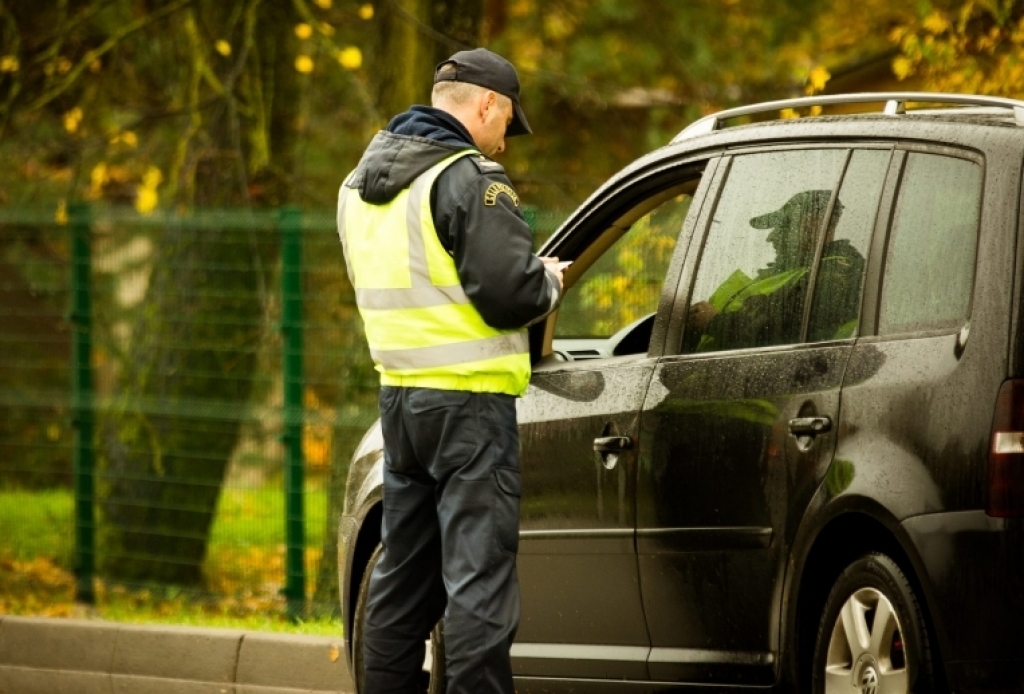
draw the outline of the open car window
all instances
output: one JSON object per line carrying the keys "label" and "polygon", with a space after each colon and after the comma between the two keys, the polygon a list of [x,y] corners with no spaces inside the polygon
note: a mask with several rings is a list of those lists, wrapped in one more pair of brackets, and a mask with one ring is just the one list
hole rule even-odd
{"label": "open car window", "polygon": [[695,178],[661,191],[639,202],[618,218],[583,251],[566,274],[566,293],[555,318],[553,348],[556,358],[561,361],[577,361],[646,353],[667,272],[699,180]]}

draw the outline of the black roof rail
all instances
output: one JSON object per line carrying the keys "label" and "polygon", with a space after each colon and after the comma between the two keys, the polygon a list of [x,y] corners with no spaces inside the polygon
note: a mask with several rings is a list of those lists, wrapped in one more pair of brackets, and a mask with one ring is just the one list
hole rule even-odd
{"label": "black roof rail", "polygon": [[885,102],[883,113],[896,116],[905,113],[905,103],[912,102],[935,104],[954,104],[1012,109],[1017,125],[1024,125],[1024,101],[1000,97],[944,93],[914,92],[876,92],[812,96],[766,102],[724,110],[699,119],[688,126],[673,138],[673,143],[718,130],[722,122],[729,119],[768,112],[819,106]]}

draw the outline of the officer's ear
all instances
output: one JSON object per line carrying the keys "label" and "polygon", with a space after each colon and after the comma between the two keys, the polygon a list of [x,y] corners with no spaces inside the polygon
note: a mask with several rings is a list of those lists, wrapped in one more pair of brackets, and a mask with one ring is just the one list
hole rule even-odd
{"label": "officer's ear", "polygon": [[486,122],[491,110],[496,109],[498,106],[497,94],[491,90],[483,90],[483,91],[478,102],[479,110],[479,115],[482,122]]}

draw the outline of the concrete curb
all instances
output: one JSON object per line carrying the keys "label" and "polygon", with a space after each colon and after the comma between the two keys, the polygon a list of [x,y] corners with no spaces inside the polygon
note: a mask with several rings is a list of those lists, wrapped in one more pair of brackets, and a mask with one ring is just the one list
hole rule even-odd
{"label": "concrete curb", "polygon": [[0,694],[211,694],[351,694],[354,690],[340,638],[334,638],[235,630],[124,624],[100,621],[0,616]]}

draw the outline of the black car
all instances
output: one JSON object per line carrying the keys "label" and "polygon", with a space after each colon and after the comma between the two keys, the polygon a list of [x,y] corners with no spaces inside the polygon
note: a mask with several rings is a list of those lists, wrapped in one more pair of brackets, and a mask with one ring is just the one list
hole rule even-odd
{"label": "black car", "polygon": [[[559,311],[530,332],[536,365],[528,394],[518,402],[523,487],[519,560],[523,619],[511,654],[519,693],[755,689],[836,693],[1024,691],[1024,247],[1024,101],[963,95],[894,93],[812,97],[734,109],[703,118],[605,183],[548,241],[540,253],[576,261],[566,272],[568,291]],[[375,426],[354,454],[340,534],[342,609],[357,682],[363,594],[380,535],[381,437]],[[861,103],[885,104],[875,113],[764,120],[783,110]],[[443,629],[437,628],[425,666],[434,691],[443,691]]]}

